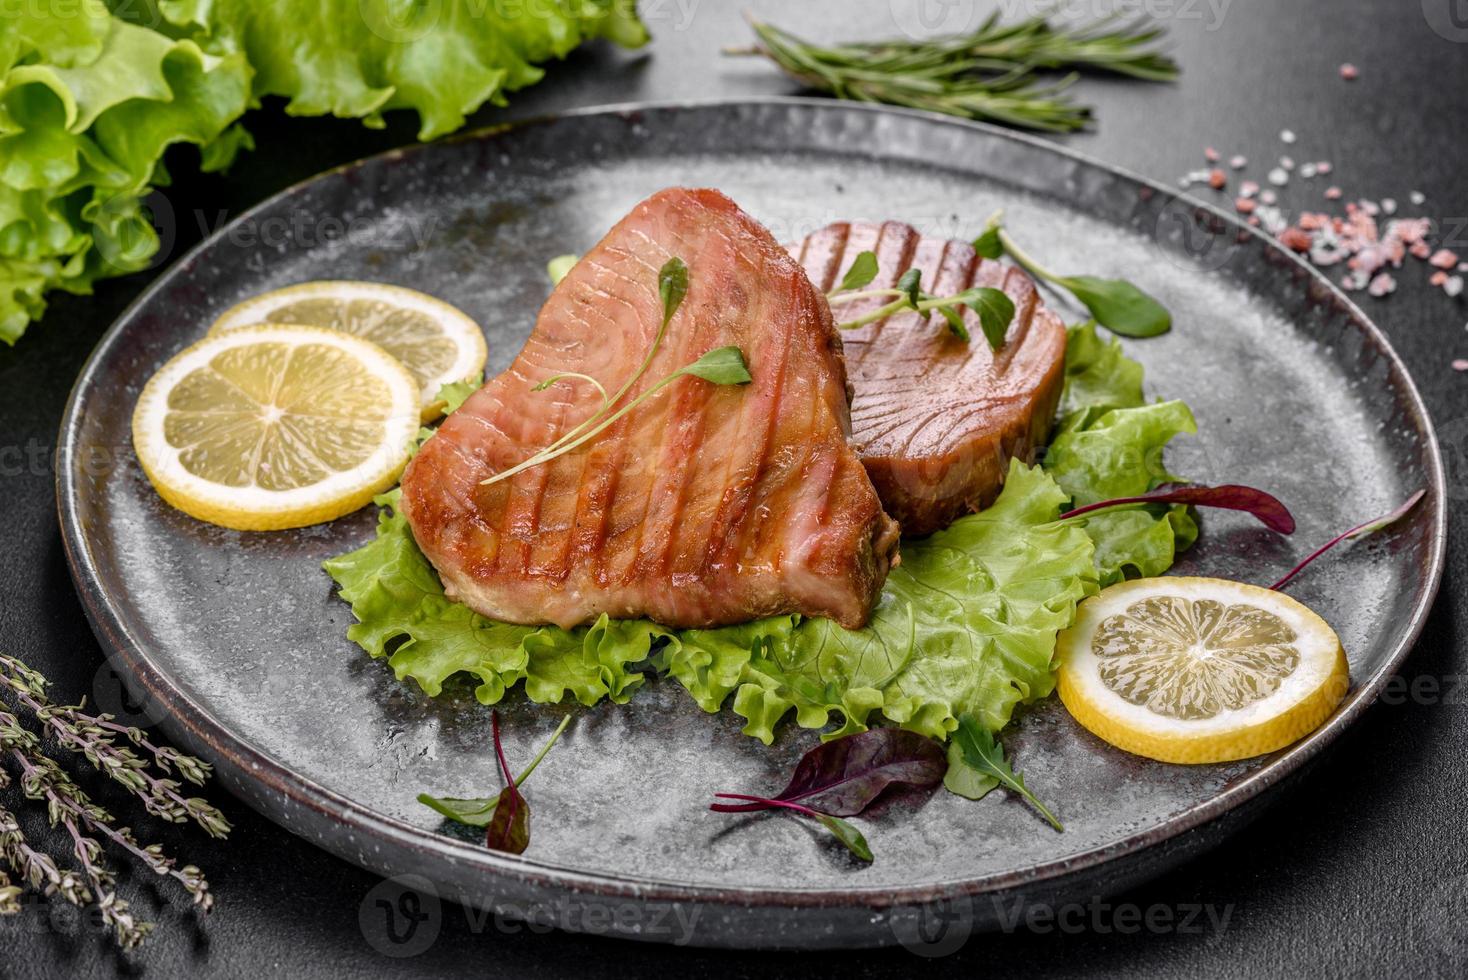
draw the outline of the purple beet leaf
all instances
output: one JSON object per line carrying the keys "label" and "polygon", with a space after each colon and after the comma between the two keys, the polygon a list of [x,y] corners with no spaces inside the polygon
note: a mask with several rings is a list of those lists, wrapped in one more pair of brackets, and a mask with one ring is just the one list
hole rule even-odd
{"label": "purple beet leaf", "polygon": [[[942,782],[947,766],[946,751],[938,742],[913,732],[894,728],[875,728],[820,744],[802,756],[787,786],[772,799],[782,802],[802,802],[827,815],[848,816],[859,814],[890,786],[901,785],[927,789]],[[769,809],[773,804],[764,800],[739,804],[714,804],[712,809],[719,812],[747,812]]]}
{"label": "purple beet leaf", "polygon": [[487,828],[486,844],[490,849],[515,854],[522,854],[529,845],[529,808],[528,803],[518,789],[515,777],[508,767],[501,740],[499,719],[497,710],[492,713],[492,725],[494,748],[506,785],[499,795],[494,814]]}
{"label": "purple beet leaf", "polygon": [[1096,511],[1125,505],[1146,504],[1186,504],[1248,512],[1272,530],[1284,534],[1293,533],[1296,522],[1287,507],[1275,497],[1265,491],[1242,485],[1229,484],[1214,486],[1183,484],[1165,484],[1144,494],[1107,500],[1078,507],[1061,516],[1063,520],[1077,517]]}

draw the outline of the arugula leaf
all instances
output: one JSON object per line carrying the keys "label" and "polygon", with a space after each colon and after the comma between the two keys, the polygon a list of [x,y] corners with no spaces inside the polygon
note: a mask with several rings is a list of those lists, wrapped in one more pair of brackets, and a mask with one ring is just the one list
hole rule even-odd
{"label": "arugula leaf", "polygon": [[1002,746],[997,742],[991,730],[970,715],[960,716],[948,753],[949,774],[944,783],[951,791],[971,799],[978,799],[997,786],[1001,785],[1023,797],[1058,831],[1063,831],[1063,826],[1049,809],[1036,798],[1026,786],[1022,775],[1014,772],[1004,757]]}
{"label": "arugula leaf", "polygon": [[843,278],[837,290],[839,292],[845,292],[859,289],[871,283],[879,272],[878,260],[874,252],[867,250],[858,254]]}

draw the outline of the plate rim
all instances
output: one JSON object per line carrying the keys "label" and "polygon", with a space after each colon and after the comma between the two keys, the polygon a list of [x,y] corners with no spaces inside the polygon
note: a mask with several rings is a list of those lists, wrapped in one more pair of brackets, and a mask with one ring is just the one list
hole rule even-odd
{"label": "plate rim", "polygon": [[[1447,531],[1445,474],[1435,427],[1411,373],[1376,322],[1323,273],[1270,237],[1210,203],[1193,198],[1159,182],[1041,137],[988,124],[902,108],[795,95],[625,102],[581,107],[478,128],[436,142],[407,144],[333,167],[292,183],[241,212],[160,271],[99,338],[69,392],[59,431],[55,490],[59,523],[68,569],[100,646],[111,664],[168,711],[161,723],[173,737],[206,747],[246,780],[368,837],[530,885],[579,891],[595,898],[812,909],[838,907],[889,908],[999,892],[1076,875],[1155,848],[1238,810],[1297,772],[1358,721],[1415,646],[1434,605],[1443,576]],[[1400,376],[1409,411],[1423,437],[1431,512],[1430,546],[1425,585],[1379,672],[1354,690],[1322,726],[1231,787],[1163,821],[1086,851],[1017,869],[896,886],[852,885],[837,889],[763,885],[716,885],[575,869],[528,858],[503,855],[378,812],[299,773],[238,737],[155,663],[122,624],[91,557],[80,513],[75,469],[83,394],[95,385],[100,362],[130,320],[162,290],[170,278],[245,223],[315,183],[372,164],[459,143],[489,141],[510,132],[586,117],[726,109],[753,106],[783,106],[828,112],[896,115],[929,125],[969,129],[1096,168],[1185,205],[1257,243],[1326,292]],[[300,833],[263,807],[246,800],[279,828]]]}

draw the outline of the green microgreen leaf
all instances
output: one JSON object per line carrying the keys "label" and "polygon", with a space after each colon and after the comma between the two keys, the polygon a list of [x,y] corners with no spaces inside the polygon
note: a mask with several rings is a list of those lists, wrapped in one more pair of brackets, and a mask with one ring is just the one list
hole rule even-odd
{"label": "green microgreen leaf", "polygon": [[968,292],[975,294],[970,298],[966,298],[964,302],[978,313],[982,330],[992,349],[997,350],[1003,346],[1010,325],[1015,313],[1015,307],[1012,299],[1002,290],[989,287],[979,287]]}
{"label": "green microgreen leaf", "polygon": [[1005,251],[1022,267],[1033,276],[1070,291],[1087,309],[1094,320],[1119,335],[1138,338],[1151,337],[1167,332],[1171,325],[1171,314],[1158,301],[1130,282],[1118,279],[1106,279],[1085,275],[1061,276],[1044,267],[1018,245],[996,218],[991,220],[988,227],[995,231]]}
{"label": "green microgreen leaf", "polygon": [[551,259],[547,264],[547,274],[553,286],[561,282],[579,260],[579,256],[572,254],[566,254]]}
{"label": "green microgreen leaf", "polygon": [[896,289],[905,296],[908,305],[914,310],[921,311],[918,304],[923,297],[921,289],[921,271],[916,268],[910,268],[901,275],[896,284]]}
{"label": "green microgreen leaf", "polygon": [[698,377],[719,385],[747,384],[753,381],[742,353],[739,347],[731,345],[710,350],[691,364],[682,369],[679,373]]}
{"label": "green microgreen leaf", "polygon": [[841,292],[857,290],[871,283],[875,278],[879,270],[878,262],[875,254],[870,250],[859,253],[846,273],[837,291]]}
{"label": "green microgreen leaf", "polygon": [[[949,755],[950,775],[945,778],[945,785],[961,795],[977,798],[998,784],[1023,797],[1057,830],[1064,830],[1059,821],[1025,786],[1023,776],[1014,772],[1004,757],[1002,746],[996,741],[992,733],[970,714],[964,714],[959,717],[957,730],[953,733]],[[959,773],[952,772],[955,765],[959,767]]]}
{"label": "green microgreen leaf", "polygon": [[663,327],[667,325],[681,304],[687,293],[689,278],[687,266],[680,257],[674,256],[665,263],[659,273],[659,293],[663,307]]}
{"label": "green microgreen leaf", "polygon": [[[850,823],[833,815],[821,812],[803,804],[788,800],[733,793],[715,793],[716,798],[743,801],[771,809],[784,809],[815,820],[831,832],[833,836],[855,856],[863,861],[870,862],[874,860],[872,852],[863,835]],[[711,809],[722,812],[744,812],[726,805],[716,804]]]}
{"label": "green microgreen leaf", "polygon": [[1054,283],[1068,289],[1087,309],[1096,321],[1119,335],[1136,338],[1152,337],[1167,332],[1171,325],[1170,313],[1158,301],[1130,282],[1119,279],[1106,279],[1080,275],[1052,279]]}
{"label": "green microgreen leaf", "polygon": [[813,811],[814,818],[825,827],[855,856],[861,860],[870,863],[875,859],[866,840],[859,830],[848,822],[838,817]]}
{"label": "green microgreen leaf", "polygon": [[[423,793],[418,795],[417,800],[452,821],[477,828],[488,828],[494,817],[497,807],[504,795],[504,791],[494,797],[484,798],[442,798]],[[521,787],[557,742],[571,721],[571,715],[567,714],[530,764],[514,781],[514,787]]]}
{"label": "green microgreen leaf", "polygon": [[1000,238],[998,226],[990,226],[985,229],[972,243],[977,254],[983,258],[993,260],[1000,258],[1005,252]]}
{"label": "green microgreen leaf", "polygon": [[970,335],[960,310],[950,306],[939,307],[939,311],[948,323],[951,333],[958,339],[966,343],[970,341]]}

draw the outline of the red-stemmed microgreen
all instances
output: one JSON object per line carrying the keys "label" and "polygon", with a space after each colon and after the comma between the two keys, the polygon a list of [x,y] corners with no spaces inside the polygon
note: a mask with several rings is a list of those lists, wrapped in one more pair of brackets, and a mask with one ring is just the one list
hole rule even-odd
{"label": "red-stemmed microgreen", "polygon": [[1101,510],[1125,506],[1157,504],[1180,504],[1234,510],[1250,513],[1268,528],[1282,534],[1291,534],[1295,529],[1295,520],[1286,506],[1274,496],[1262,490],[1242,485],[1229,484],[1214,486],[1183,484],[1165,484],[1143,494],[1107,500],[1080,506],[1062,515],[1061,520],[1070,520]]}
{"label": "red-stemmed microgreen", "polygon": [[[743,794],[716,793],[717,798],[739,800],[763,805],[768,808],[780,808],[811,818],[823,826],[858,859],[872,863],[874,857],[869,845],[859,830],[845,820],[798,803]],[[713,804],[710,809],[718,809],[719,804]]]}
{"label": "red-stemmed microgreen", "polygon": [[987,221],[984,231],[974,242],[975,249],[987,258],[997,258],[1005,252],[1033,276],[1069,291],[1090,313],[1092,318],[1115,333],[1134,338],[1152,337],[1167,332],[1171,326],[1171,314],[1155,299],[1128,281],[1081,275],[1064,276],[1050,271],[1019,246],[1003,227],[1001,214],[996,214]]}
{"label": "red-stemmed microgreen", "polygon": [[[940,743],[911,731],[882,727],[820,743],[801,758],[784,790],[769,799],[786,802],[805,802],[837,817],[858,815],[891,786],[905,786],[917,789],[929,789],[941,782],[946,768],[945,752]],[[766,803],[716,804],[711,808],[719,812],[753,812],[775,805]]]}
{"label": "red-stemmed microgreen", "polygon": [[710,350],[692,362],[660,379],[635,398],[613,411],[615,407],[647,371],[660,347],[672,318],[686,295],[688,287],[688,269],[681,259],[673,256],[661,269],[659,275],[659,293],[663,307],[662,321],[653,342],[639,367],[614,394],[608,395],[603,385],[587,375],[574,372],[559,373],[536,384],[532,390],[541,391],[563,380],[571,379],[591,382],[602,396],[602,402],[597,411],[544,448],[520,463],[481,481],[481,485],[491,485],[571,452],[595,438],[622,418],[682,377],[695,377],[720,385],[750,384],[752,378],[742,352],[737,346],[727,346]]}
{"label": "red-stemmed microgreen", "polygon": [[529,845],[529,804],[520,792],[514,775],[509,768],[503,749],[500,733],[499,716],[497,710],[492,713],[493,746],[506,786],[501,792],[495,812],[486,829],[486,845],[489,849],[515,854],[522,854]]}
{"label": "red-stemmed microgreen", "polygon": [[956,338],[968,343],[970,337],[961,309],[966,306],[978,315],[983,333],[993,350],[1002,347],[1015,311],[1013,301],[1001,290],[990,287],[973,287],[947,297],[936,297],[921,289],[921,270],[910,268],[904,271],[892,288],[862,289],[874,280],[878,272],[878,260],[873,252],[863,251],[857,255],[838,288],[827,294],[827,301],[834,306],[863,299],[891,298],[890,302],[837,325],[840,330],[855,329],[880,320],[904,310],[914,310],[925,317],[935,310],[942,315]]}
{"label": "red-stemmed microgreen", "polygon": [[[498,795],[486,798],[438,798],[425,793],[418,796],[417,800],[451,821],[486,830],[487,847],[521,854],[528,845],[529,806],[519,789],[536,769],[570,723],[571,715],[566,715],[529,765],[515,778],[511,777],[506,763],[500,736],[498,711],[492,714],[492,733],[496,757],[507,785]],[[495,844],[507,842],[520,845],[518,850]]]}
{"label": "red-stemmed microgreen", "polygon": [[1311,553],[1281,578],[1268,587],[1272,590],[1280,590],[1315,560],[1342,542],[1370,535],[1395,523],[1407,515],[1426,494],[1426,490],[1419,490],[1400,506],[1386,514],[1356,526],[1334,537]]}

